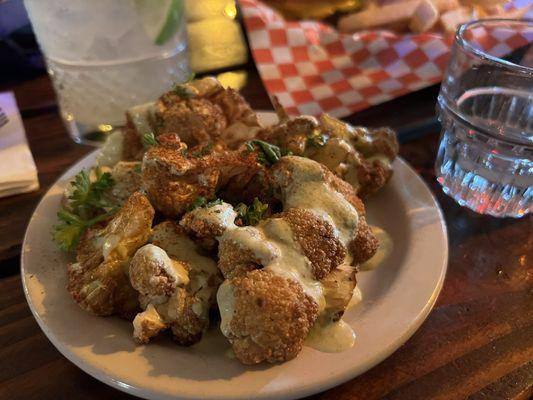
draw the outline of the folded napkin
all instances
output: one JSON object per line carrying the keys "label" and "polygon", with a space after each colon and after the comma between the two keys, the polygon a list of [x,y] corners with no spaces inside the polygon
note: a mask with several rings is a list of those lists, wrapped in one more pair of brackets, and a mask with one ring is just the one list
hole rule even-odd
{"label": "folded napkin", "polygon": [[[24,129],[14,96],[12,92],[0,93],[0,197],[4,197],[16,194],[30,192],[38,189],[39,185],[36,167],[31,153],[27,143]],[[7,124],[1,124],[7,120]]]}

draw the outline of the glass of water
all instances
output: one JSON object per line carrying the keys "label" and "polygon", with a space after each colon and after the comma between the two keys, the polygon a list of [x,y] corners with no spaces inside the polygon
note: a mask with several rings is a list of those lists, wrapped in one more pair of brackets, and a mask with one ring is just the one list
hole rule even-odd
{"label": "glass of water", "polygon": [[52,78],[60,106],[61,114],[73,139],[78,142],[97,143],[116,127],[125,124],[124,111],[132,106],[152,101],[170,88],[174,82],[182,82],[190,75],[187,50],[186,26],[184,16],[183,0],[26,0],[25,4],[38,40],[47,62],[48,71]]}
{"label": "glass of water", "polygon": [[497,20],[481,20],[460,26],[456,35],[448,68],[440,90],[437,108],[442,127],[441,140],[436,165],[436,176],[444,191],[461,205],[480,213],[501,217],[520,217],[533,211],[533,21]]}

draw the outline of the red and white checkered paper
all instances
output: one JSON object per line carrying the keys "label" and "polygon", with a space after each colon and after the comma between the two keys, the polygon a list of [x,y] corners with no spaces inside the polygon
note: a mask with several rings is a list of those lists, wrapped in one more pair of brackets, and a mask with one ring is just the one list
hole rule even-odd
{"label": "red and white checkered paper", "polygon": [[[343,117],[355,112],[437,83],[442,79],[448,61],[453,35],[446,36],[433,33],[419,34],[397,34],[387,31],[365,31],[353,34],[343,34],[323,23],[311,21],[287,21],[278,13],[258,0],[240,0],[241,7],[253,57],[268,93],[277,97],[290,114],[319,115],[324,112],[336,117]],[[494,46],[502,45],[501,41],[497,40]]]}

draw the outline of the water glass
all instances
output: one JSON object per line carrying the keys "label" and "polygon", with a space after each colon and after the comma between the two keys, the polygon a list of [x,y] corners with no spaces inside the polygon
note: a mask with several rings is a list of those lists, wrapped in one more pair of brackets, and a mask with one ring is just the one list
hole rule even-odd
{"label": "water glass", "polygon": [[450,61],[439,94],[437,110],[442,126],[441,140],[436,163],[436,176],[444,191],[461,205],[480,213],[501,217],[521,217],[533,211],[533,20],[481,20],[461,25],[456,34]]}
{"label": "water glass", "polygon": [[58,98],[61,114],[73,139],[78,142],[98,142],[108,133],[125,122],[124,111],[132,106],[152,101],[170,88],[174,82],[181,82],[190,75],[187,51],[187,42],[183,0],[24,0],[27,10],[39,43],[45,55],[49,73],[52,79]]}

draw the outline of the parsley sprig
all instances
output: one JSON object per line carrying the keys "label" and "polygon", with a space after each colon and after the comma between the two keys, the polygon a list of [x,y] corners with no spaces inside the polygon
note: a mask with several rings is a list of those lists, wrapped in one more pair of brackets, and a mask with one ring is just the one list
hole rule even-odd
{"label": "parsley sprig", "polygon": [[279,147],[264,141],[260,140],[251,140],[246,143],[246,149],[252,152],[256,152],[258,162],[265,165],[271,165],[276,163],[282,157],[282,153]]}
{"label": "parsley sprig", "polygon": [[256,225],[264,218],[269,206],[268,204],[263,203],[256,197],[250,206],[243,203],[240,203],[234,208],[241,220],[244,225]]}
{"label": "parsley sprig", "polygon": [[149,133],[145,133],[142,138],[142,143],[145,149],[147,149],[153,146],[157,146],[159,144],[158,141],[153,132],[147,132]]}
{"label": "parsley sprig", "polygon": [[84,231],[89,227],[112,216],[118,208],[104,197],[104,193],[114,185],[114,181],[109,173],[102,173],[98,167],[95,171],[95,179],[91,181],[89,173],[84,170],[77,174],[71,184],[73,189],[68,198],[67,204],[62,207],[57,214],[60,223],[54,227],[54,239],[61,249],[69,251],[74,249]]}
{"label": "parsley sprig", "polygon": [[307,144],[313,147],[319,148],[324,146],[327,142],[329,138],[318,130],[313,131],[309,136],[308,134],[306,141]]}

